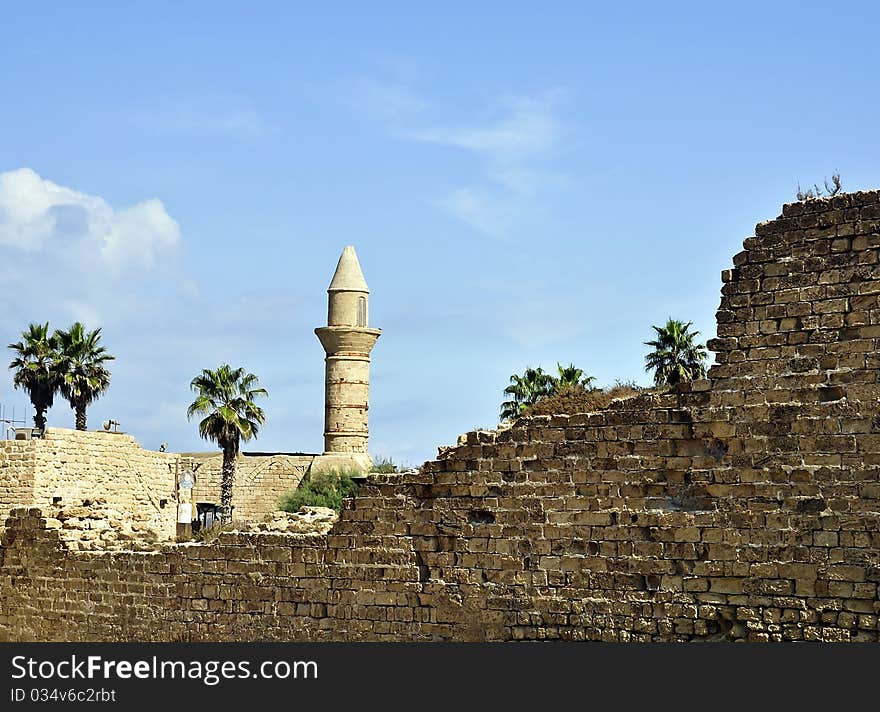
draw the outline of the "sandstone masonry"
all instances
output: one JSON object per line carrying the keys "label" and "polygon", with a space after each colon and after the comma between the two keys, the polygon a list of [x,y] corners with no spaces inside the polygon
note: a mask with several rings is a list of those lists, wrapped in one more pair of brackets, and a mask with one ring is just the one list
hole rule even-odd
{"label": "sandstone masonry", "polygon": [[0,637],[5,640],[605,640],[609,641],[768,640],[877,641],[880,634],[880,384],[880,191],[786,205],[779,219],[760,224],[724,275],[714,365],[707,378],[672,391],[621,400],[602,412],[521,418],[507,428],[469,433],[415,473],[373,476],[327,535],[245,533],[223,534],[215,544],[163,545],[149,553],[72,551],[39,508],[17,508],[9,515],[0,552]]}
{"label": "sandstone masonry", "polygon": [[316,462],[317,469],[352,468],[368,472],[372,464],[368,451],[368,426],[370,353],[382,331],[368,326],[369,304],[369,291],[353,246],[347,246],[342,253],[328,291],[328,313],[327,326],[317,328],[315,332],[325,351],[325,402],[324,453]]}
{"label": "sandstone masonry", "polygon": [[[257,521],[278,510],[280,501],[284,495],[296,489],[305,475],[309,472],[316,455],[296,454],[241,453],[236,459],[236,474],[233,492],[233,520]],[[180,456],[181,468],[186,469],[199,465],[195,472],[196,484],[192,496],[193,502],[204,501],[219,503],[222,472],[222,453],[213,452],[184,454]]]}
{"label": "sandstone masonry", "polygon": [[[0,441],[0,512],[18,506],[37,506],[45,508],[50,517],[59,508],[76,506],[101,500],[111,510],[128,517],[149,539],[174,539],[177,501],[176,478],[185,470],[196,466],[197,484],[193,491],[192,501],[219,502],[222,456],[219,452],[182,454],[144,450],[132,436],[120,433],[88,432],[48,427],[45,437],[24,441]],[[258,521],[278,510],[279,502],[285,493],[295,490],[315,459],[315,455],[243,453],[237,457],[234,518],[238,520]],[[153,535],[146,535],[146,529],[153,529]]]}
{"label": "sandstone masonry", "polygon": [[143,450],[132,436],[120,433],[88,432],[48,427],[44,438],[21,441],[0,441],[0,509],[5,511],[14,506],[35,505],[43,507],[81,505],[84,500],[93,501],[100,498],[112,508],[126,513],[136,521],[152,528],[162,538],[174,537],[176,513],[174,467],[179,455]]}

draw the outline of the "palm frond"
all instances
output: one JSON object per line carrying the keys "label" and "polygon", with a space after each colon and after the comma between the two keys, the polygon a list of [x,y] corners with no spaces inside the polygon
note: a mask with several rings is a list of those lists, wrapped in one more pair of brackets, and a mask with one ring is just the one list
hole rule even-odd
{"label": "palm frond", "polygon": [[696,342],[699,331],[691,331],[692,322],[683,322],[670,318],[663,327],[652,325],[658,338],[643,343],[653,349],[645,357],[645,370],[654,372],[655,385],[670,385],[703,377],[706,373],[705,362],[707,355],[704,345]]}
{"label": "palm frond", "polygon": [[255,438],[266,419],[265,412],[253,402],[255,398],[268,397],[268,391],[260,385],[258,378],[241,367],[233,368],[226,364],[221,364],[215,369],[205,369],[191,381],[190,385],[196,397],[187,410],[188,417],[205,416],[199,424],[200,435],[204,438],[215,442],[223,448],[238,452],[240,442]]}

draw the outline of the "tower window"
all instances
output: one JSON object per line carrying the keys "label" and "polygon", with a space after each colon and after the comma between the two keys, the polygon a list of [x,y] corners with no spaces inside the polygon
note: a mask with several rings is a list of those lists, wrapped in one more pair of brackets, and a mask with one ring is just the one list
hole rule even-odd
{"label": "tower window", "polygon": [[365,297],[358,297],[358,303],[357,326],[360,327],[367,327],[367,305]]}

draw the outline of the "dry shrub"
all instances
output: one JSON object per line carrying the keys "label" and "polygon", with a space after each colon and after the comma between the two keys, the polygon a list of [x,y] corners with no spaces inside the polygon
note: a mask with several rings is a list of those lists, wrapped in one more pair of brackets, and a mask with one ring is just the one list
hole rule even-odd
{"label": "dry shrub", "polygon": [[613,400],[634,397],[653,389],[641,388],[632,384],[618,384],[606,389],[588,389],[581,386],[569,386],[555,394],[543,398],[535,405],[527,409],[524,415],[544,415],[586,413],[602,410],[608,407]]}

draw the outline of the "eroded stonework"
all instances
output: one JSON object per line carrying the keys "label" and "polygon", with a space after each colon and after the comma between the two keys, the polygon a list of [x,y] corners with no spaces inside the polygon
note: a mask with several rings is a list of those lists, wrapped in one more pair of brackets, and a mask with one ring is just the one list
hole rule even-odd
{"label": "eroded stonework", "polygon": [[666,393],[619,400],[598,413],[526,417],[503,429],[470,433],[415,473],[373,476],[327,536],[259,533],[225,534],[212,545],[166,545],[153,552],[71,552],[38,508],[13,510],[0,549],[0,635],[7,640],[688,640],[782,640],[877,641],[880,573],[880,342],[880,191],[786,205],[778,219],[760,224],[723,278],[715,365],[705,379]]}

